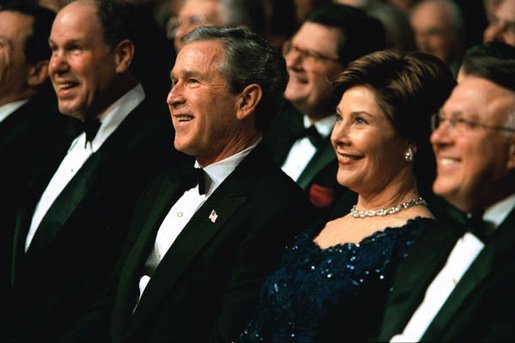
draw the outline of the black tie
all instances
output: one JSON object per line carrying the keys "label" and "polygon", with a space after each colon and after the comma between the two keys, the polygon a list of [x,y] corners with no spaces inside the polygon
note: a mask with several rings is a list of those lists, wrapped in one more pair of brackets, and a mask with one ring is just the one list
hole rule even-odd
{"label": "black tie", "polygon": [[322,141],[322,137],[321,136],[313,124],[309,128],[305,128],[300,132],[298,134],[297,139],[304,138],[302,137],[307,137],[313,145],[314,146],[318,148],[318,147]]}
{"label": "black tie", "polygon": [[205,173],[203,169],[201,168],[194,168],[190,175],[189,174],[185,183],[186,187],[186,189],[190,189],[198,185],[198,190],[200,195],[206,194],[206,188]]}
{"label": "black tie", "polygon": [[484,243],[487,243],[490,237],[493,232],[488,227],[483,220],[483,215],[484,211],[476,211],[467,213],[466,217],[466,221],[467,229],[477,237]]}
{"label": "black tie", "polygon": [[101,124],[100,122],[101,121],[96,118],[87,118],[83,123],[83,129],[85,133],[86,137],[85,146],[89,143],[91,144],[92,141],[95,137],[99,129]]}

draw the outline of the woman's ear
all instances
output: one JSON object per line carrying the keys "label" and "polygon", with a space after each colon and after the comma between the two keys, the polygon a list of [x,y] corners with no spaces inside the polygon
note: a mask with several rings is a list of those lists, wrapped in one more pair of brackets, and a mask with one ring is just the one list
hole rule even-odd
{"label": "woman's ear", "polygon": [[43,84],[47,80],[48,76],[48,66],[49,60],[45,60],[43,61],[35,62],[29,66],[27,78],[27,84],[32,87],[37,87]]}
{"label": "woman's ear", "polygon": [[238,100],[237,107],[237,118],[241,120],[245,118],[254,113],[262,97],[262,90],[260,85],[254,83],[246,86],[241,92]]}
{"label": "woman's ear", "polygon": [[118,73],[122,73],[126,72],[129,68],[131,64],[134,57],[135,50],[134,45],[130,40],[125,39],[118,43],[114,49],[113,54],[114,52],[115,58],[116,70]]}

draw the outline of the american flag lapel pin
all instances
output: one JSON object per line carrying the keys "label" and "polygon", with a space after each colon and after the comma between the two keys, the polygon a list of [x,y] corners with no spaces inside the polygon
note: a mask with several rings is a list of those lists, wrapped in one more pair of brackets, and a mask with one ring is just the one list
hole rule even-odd
{"label": "american flag lapel pin", "polygon": [[218,215],[215,210],[212,210],[208,218],[209,218],[209,220],[213,223],[215,223],[218,217]]}

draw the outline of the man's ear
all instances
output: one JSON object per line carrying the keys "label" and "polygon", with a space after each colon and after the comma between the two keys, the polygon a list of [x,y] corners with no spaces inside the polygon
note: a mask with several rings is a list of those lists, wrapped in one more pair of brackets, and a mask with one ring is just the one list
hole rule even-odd
{"label": "man's ear", "polygon": [[254,83],[246,86],[242,91],[239,97],[237,104],[237,118],[241,120],[245,118],[254,113],[262,97],[262,90],[260,85]]}
{"label": "man's ear", "polygon": [[115,48],[113,52],[115,56],[116,72],[121,73],[128,71],[134,57],[135,49],[134,44],[129,40],[125,39],[118,43]]}
{"label": "man's ear", "polygon": [[31,87],[37,87],[43,84],[47,80],[48,76],[48,66],[49,60],[46,60],[33,63],[29,66],[27,78],[27,84]]}

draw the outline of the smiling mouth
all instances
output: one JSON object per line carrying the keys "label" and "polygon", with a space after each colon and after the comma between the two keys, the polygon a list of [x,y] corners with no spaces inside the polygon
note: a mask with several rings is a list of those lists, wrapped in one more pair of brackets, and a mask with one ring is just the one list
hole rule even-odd
{"label": "smiling mouth", "polygon": [[363,158],[362,156],[351,155],[347,154],[338,154],[338,162],[341,164],[348,164],[354,162]]}
{"label": "smiling mouth", "polygon": [[458,159],[450,158],[440,158],[439,160],[439,164],[442,166],[447,166],[454,165],[458,163],[459,163]]}

